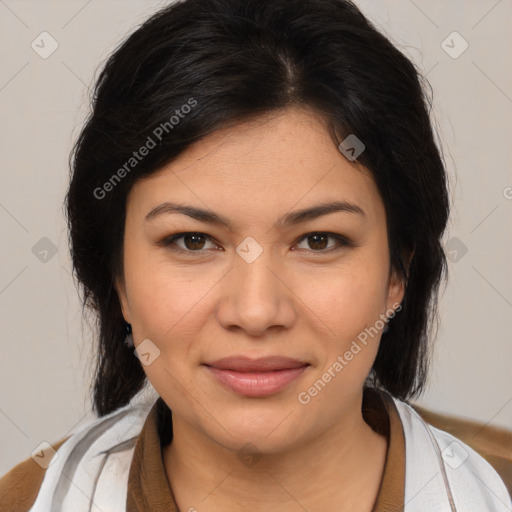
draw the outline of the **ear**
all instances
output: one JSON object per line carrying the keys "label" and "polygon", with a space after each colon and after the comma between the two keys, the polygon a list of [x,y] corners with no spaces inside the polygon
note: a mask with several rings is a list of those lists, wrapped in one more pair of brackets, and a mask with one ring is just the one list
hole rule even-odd
{"label": "ear", "polygon": [[[392,309],[396,309],[396,305],[401,303],[405,294],[405,292],[407,277],[400,276],[396,270],[392,270],[388,283],[388,291],[387,304],[388,310]],[[407,276],[409,275],[409,268],[415,251],[413,250],[407,255],[403,255],[402,259],[404,262]]]}
{"label": "ear", "polygon": [[397,305],[401,303],[403,299],[405,292],[405,284],[404,279],[397,275],[396,271],[393,271],[389,279],[388,289],[387,304],[387,311],[391,310],[396,309]]}
{"label": "ear", "polygon": [[123,316],[126,322],[131,324],[131,317],[129,304],[127,296],[125,283],[123,277],[117,277],[115,280],[115,287],[120,303],[122,311]]}

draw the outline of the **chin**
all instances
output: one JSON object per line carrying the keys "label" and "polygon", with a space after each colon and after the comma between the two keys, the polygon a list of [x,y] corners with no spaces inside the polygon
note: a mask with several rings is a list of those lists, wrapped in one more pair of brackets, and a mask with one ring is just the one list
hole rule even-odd
{"label": "chin", "polygon": [[244,407],[235,407],[230,411],[225,407],[218,407],[222,412],[222,422],[208,422],[208,435],[221,445],[227,448],[237,452],[245,446],[250,445],[254,446],[257,451],[264,453],[277,453],[285,451],[294,445],[303,430],[304,425],[295,414],[289,414],[293,409],[277,405],[269,408],[261,406],[248,409]]}

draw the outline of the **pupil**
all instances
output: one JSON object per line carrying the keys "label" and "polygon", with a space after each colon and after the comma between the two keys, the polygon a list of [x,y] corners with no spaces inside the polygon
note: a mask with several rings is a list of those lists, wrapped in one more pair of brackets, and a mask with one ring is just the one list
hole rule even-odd
{"label": "pupil", "polygon": [[[326,235],[318,234],[314,234],[316,235],[311,235],[309,238],[314,240],[312,244],[310,242],[310,247],[314,249],[324,249],[327,245],[326,246],[327,237]],[[319,239],[323,239],[323,243],[319,242]],[[320,246],[317,245],[320,244]]]}
{"label": "pupil", "polygon": [[[199,239],[205,238],[201,235],[187,235],[185,238],[185,244],[188,249],[201,249],[203,244],[197,239]],[[187,242],[193,239],[192,244],[187,243]]]}

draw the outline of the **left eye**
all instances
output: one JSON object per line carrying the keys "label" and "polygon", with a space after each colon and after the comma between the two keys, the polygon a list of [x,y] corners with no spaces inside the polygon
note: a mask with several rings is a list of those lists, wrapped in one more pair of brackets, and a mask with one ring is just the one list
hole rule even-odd
{"label": "left eye", "polygon": [[[304,236],[300,240],[300,242],[304,241],[310,246],[305,248],[307,250],[311,249],[315,252],[321,252],[327,249],[340,248],[340,247],[348,245],[348,241],[343,237],[332,233],[320,232],[316,232],[314,233],[310,233]],[[333,246],[329,246],[328,240],[330,239],[334,240],[338,243]]]}

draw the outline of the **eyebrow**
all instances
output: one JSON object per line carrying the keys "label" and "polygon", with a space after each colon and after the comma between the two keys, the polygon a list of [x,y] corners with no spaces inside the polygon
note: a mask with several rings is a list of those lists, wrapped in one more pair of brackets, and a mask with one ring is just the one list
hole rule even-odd
{"label": "eyebrow", "polygon": [[[336,201],[332,202],[328,202],[288,213],[276,222],[274,226],[276,228],[281,229],[309,221],[328,214],[338,212],[346,212],[360,215],[366,218],[364,210],[358,205],[344,201]],[[181,214],[186,215],[198,221],[214,225],[222,225],[231,230],[232,228],[230,221],[224,217],[211,211],[192,206],[178,204],[170,202],[165,202],[154,208],[146,215],[145,220],[148,221],[164,214]]]}

